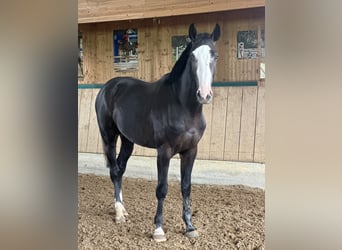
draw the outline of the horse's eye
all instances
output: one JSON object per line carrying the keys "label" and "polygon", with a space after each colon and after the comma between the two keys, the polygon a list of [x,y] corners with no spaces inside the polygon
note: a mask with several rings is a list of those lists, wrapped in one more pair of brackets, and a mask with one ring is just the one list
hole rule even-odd
{"label": "horse's eye", "polygon": [[218,53],[216,51],[212,50],[210,50],[210,52],[213,58],[216,60],[218,59]]}
{"label": "horse's eye", "polygon": [[215,59],[213,60],[218,60],[218,54],[216,52],[213,57]]}

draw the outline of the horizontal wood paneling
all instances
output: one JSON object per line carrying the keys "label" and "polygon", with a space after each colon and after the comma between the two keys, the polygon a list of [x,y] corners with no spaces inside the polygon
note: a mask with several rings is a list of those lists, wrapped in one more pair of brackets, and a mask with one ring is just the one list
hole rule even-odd
{"label": "horizontal wood paneling", "polygon": [[180,0],[132,0],[128,1],[122,0],[78,0],[78,23],[87,23],[102,22],[151,18],[173,16],[200,13],[205,13],[232,10],[259,7],[265,7],[265,0],[186,0],[188,1]]}
{"label": "horizontal wood paneling", "polygon": [[[207,122],[207,128],[198,146],[198,158],[202,159],[265,162],[264,141],[264,128],[265,130],[264,115],[265,91],[264,87],[218,87],[213,89],[215,96],[212,104],[204,105],[204,115]],[[96,119],[94,104],[98,89],[80,89],[79,96],[80,109],[79,114],[79,144],[78,148],[79,152],[83,152],[102,153],[102,144]],[[156,156],[156,150],[135,145],[133,155],[152,156]],[[117,152],[119,152],[120,146],[120,141],[118,139]]]}

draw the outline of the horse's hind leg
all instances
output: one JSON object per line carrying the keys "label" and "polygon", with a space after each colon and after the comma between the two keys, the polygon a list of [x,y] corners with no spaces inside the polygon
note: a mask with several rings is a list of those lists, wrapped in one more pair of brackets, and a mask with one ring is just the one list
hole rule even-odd
{"label": "horse's hind leg", "polygon": [[120,136],[121,140],[121,146],[119,155],[116,161],[117,163],[115,167],[110,169],[110,174],[115,190],[115,202],[116,218],[116,223],[125,222],[125,218],[128,214],[123,205],[122,188],[122,177],[126,169],[127,163],[128,160],[132,153],[134,144],[122,135]]}
{"label": "horse's hind leg", "polygon": [[118,205],[117,204],[120,200],[117,199],[120,195],[117,190],[119,189],[119,183],[117,182],[117,178],[115,178],[115,177],[119,171],[117,170],[119,169],[116,158],[116,146],[117,140],[119,133],[115,126],[113,122],[106,121],[102,123],[100,119],[99,120],[99,126],[103,144],[103,149],[106,160],[107,166],[110,170],[110,175],[112,182],[114,186],[115,193],[114,195],[116,215],[115,221],[118,222],[124,221],[124,216],[120,214],[121,209],[119,209],[119,214],[117,210]]}
{"label": "horse's hind leg", "polygon": [[122,203],[122,176],[125,171],[127,161],[133,149],[133,145],[126,138],[122,139],[122,143],[120,153],[118,159],[116,159],[116,147],[117,139],[120,134],[113,121],[109,119],[99,119],[99,126],[103,143],[103,148],[107,163],[107,167],[109,167],[110,171],[110,175],[112,182],[114,186],[115,212],[116,212],[115,221],[118,223],[126,221],[124,216],[128,214],[127,213]]}

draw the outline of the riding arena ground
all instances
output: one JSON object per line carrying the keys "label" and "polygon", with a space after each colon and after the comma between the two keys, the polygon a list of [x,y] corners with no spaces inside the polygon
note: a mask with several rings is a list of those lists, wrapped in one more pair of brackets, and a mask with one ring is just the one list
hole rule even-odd
{"label": "riding arena ground", "polygon": [[97,176],[93,174],[79,174],[78,179],[78,250],[95,249],[265,249],[265,233],[264,229],[265,207],[265,193],[263,189],[249,187],[241,185],[213,185],[193,184],[191,198],[192,220],[199,234],[199,238],[190,240],[184,236],[185,227],[182,218],[182,201],[179,181],[169,181],[169,191],[164,204],[164,230],[168,241],[157,243],[151,238],[154,230],[153,220],[155,212],[157,200],[155,196],[156,180],[150,180],[124,177],[123,181],[124,199],[124,204],[129,214],[125,223],[115,224],[115,217],[113,197],[113,184],[108,176]]}

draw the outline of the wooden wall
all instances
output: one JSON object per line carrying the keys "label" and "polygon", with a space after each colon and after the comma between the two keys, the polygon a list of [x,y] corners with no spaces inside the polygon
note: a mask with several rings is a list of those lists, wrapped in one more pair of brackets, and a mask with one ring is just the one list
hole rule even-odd
{"label": "wooden wall", "polygon": [[[211,32],[217,21],[221,27],[221,37],[217,44],[219,56],[215,81],[246,81],[257,80],[259,84],[255,87],[213,87],[214,99],[212,104],[204,105],[204,113],[207,123],[207,128],[199,145],[198,158],[205,159],[265,162],[264,132],[265,128],[265,83],[259,79],[259,66],[264,58],[248,59],[237,59],[237,31],[255,29],[260,32],[264,27],[264,8],[186,16],[171,17],[167,18],[139,20],[89,24],[82,24],[78,26],[83,35],[84,78],[79,80],[79,83],[103,83],[119,74],[114,72],[113,59],[113,30],[120,29],[137,28],[139,43],[139,70],[123,74],[139,78],[148,81],[153,81],[158,79],[164,74],[170,71],[172,67],[171,35],[187,35],[189,23],[195,22],[198,32]],[[79,89],[79,152],[102,152],[102,146],[99,136],[94,107],[94,99],[99,89]],[[135,146],[134,155],[155,155],[155,150]]]}

